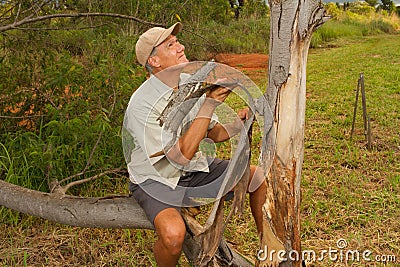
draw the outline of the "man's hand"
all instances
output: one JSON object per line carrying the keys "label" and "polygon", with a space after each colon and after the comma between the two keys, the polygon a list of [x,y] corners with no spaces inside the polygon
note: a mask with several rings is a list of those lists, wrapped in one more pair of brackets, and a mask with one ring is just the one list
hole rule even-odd
{"label": "man's hand", "polygon": [[208,138],[212,139],[215,142],[222,142],[227,140],[231,138],[237,134],[242,130],[244,126],[243,124],[245,120],[249,118],[249,114],[250,110],[249,108],[245,108],[243,109],[242,109],[237,112],[237,116],[234,121],[231,122],[223,125],[219,123],[216,124],[208,133]]}
{"label": "man's hand", "polygon": [[248,107],[246,108],[239,110],[237,114],[240,120],[243,121],[247,120],[249,117],[249,109]]}
{"label": "man's hand", "polygon": [[239,132],[242,128],[245,121],[245,120],[249,119],[249,108],[247,107],[243,109],[242,109],[237,112],[237,116],[238,116],[234,122],[232,124],[234,131],[235,134]]}
{"label": "man's hand", "polygon": [[216,101],[213,101],[215,105],[216,106],[224,102],[231,92],[238,84],[237,82],[228,81],[228,79],[227,78],[223,78],[221,79],[217,79],[213,84],[213,88],[206,93],[206,97]]}
{"label": "man's hand", "polygon": [[214,89],[211,90],[206,93],[206,97],[213,100],[215,100],[211,102],[216,106],[220,104],[225,101],[225,100],[229,95],[231,92],[231,90],[227,88],[222,86],[219,86]]}

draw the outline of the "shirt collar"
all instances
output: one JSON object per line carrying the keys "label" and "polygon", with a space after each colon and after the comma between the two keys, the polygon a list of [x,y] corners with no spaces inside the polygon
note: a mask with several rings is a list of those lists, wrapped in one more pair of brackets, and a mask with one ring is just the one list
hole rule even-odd
{"label": "shirt collar", "polygon": [[157,93],[161,96],[166,99],[169,99],[170,95],[173,93],[173,89],[164,83],[158,78],[155,75],[151,74],[149,80],[149,81]]}

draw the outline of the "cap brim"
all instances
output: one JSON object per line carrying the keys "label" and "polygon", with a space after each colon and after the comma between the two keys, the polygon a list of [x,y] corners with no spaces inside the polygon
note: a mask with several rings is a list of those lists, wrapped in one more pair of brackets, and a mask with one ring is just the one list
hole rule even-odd
{"label": "cap brim", "polygon": [[180,22],[177,22],[166,30],[160,37],[154,45],[154,47],[158,46],[159,45],[163,42],[171,35],[176,35],[182,30],[183,26]]}

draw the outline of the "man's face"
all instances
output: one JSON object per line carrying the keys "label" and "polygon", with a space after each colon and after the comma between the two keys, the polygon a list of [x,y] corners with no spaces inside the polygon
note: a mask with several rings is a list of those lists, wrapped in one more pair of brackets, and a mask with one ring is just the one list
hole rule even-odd
{"label": "man's face", "polygon": [[184,52],[185,48],[182,44],[180,44],[176,37],[177,36],[170,35],[167,39],[156,48],[156,56],[155,54],[156,60],[154,65],[159,71],[179,64],[189,62]]}

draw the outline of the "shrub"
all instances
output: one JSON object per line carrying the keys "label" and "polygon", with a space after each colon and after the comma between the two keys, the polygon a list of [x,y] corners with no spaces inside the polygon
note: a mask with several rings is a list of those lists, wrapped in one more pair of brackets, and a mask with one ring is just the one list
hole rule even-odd
{"label": "shrub", "polygon": [[330,2],[325,5],[325,9],[327,10],[328,15],[330,15],[334,20],[338,20],[340,17],[341,12],[338,6],[332,2]]}
{"label": "shrub", "polygon": [[363,15],[369,18],[369,17],[373,16],[375,12],[375,8],[369,5],[367,2],[356,1],[350,4],[349,11],[361,15]]}

